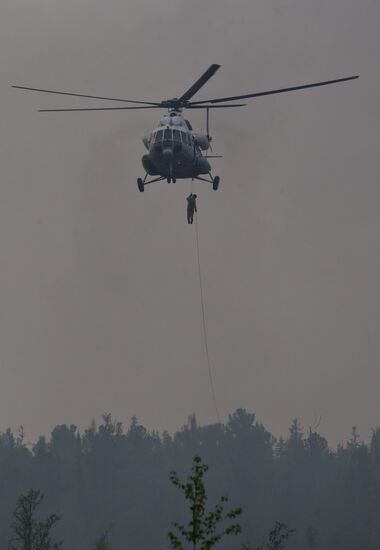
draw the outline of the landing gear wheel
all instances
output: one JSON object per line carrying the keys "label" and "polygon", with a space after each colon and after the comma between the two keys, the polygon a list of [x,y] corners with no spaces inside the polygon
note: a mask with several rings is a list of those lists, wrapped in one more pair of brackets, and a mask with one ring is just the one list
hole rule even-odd
{"label": "landing gear wheel", "polygon": [[172,179],[172,183],[176,183],[176,177],[173,177]]}
{"label": "landing gear wheel", "polygon": [[213,190],[217,190],[219,186],[220,178],[219,176],[215,176],[213,180]]}
{"label": "landing gear wheel", "polygon": [[138,178],[137,181],[138,188],[140,192],[144,192],[144,183],[142,179],[140,178]]}
{"label": "landing gear wheel", "polygon": [[167,183],[171,183],[171,178],[169,177],[167,177]]}

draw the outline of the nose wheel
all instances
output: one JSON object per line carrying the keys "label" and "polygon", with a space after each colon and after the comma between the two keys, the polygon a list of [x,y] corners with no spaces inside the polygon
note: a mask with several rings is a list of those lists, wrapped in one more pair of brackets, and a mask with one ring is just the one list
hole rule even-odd
{"label": "nose wheel", "polygon": [[176,177],[174,173],[173,166],[174,165],[170,164],[169,169],[169,175],[167,177],[167,183],[176,183]]}
{"label": "nose wheel", "polygon": [[217,190],[219,186],[220,178],[219,176],[215,176],[213,179],[212,186],[213,184],[213,190]]}

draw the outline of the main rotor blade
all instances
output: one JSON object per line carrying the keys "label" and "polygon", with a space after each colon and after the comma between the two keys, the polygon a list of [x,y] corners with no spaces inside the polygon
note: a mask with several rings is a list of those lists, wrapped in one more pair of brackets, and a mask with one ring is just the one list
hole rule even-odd
{"label": "main rotor blade", "polygon": [[333,80],[304,85],[261,92],[249,94],[207,100],[201,101],[192,102],[191,105],[200,105],[206,103],[210,103],[214,104],[220,102],[233,101],[241,99],[251,98],[282,93],[298,90],[329,85],[346,81],[353,80],[359,78],[359,74],[355,76],[352,76]]}
{"label": "main rotor blade", "polygon": [[186,101],[193,97],[196,93],[215,73],[221,66],[217,64],[212,64],[200,78],[179,98],[179,101]]}
{"label": "main rotor blade", "polygon": [[23,86],[13,85],[12,88],[31,91],[42,92],[46,93],[62,95],[78,97],[98,99],[112,101],[116,101],[132,103],[151,105],[155,105],[157,106],[161,104],[152,102],[139,101],[122,99],[118,98],[114,98],[98,96],[88,95],[76,93],[64,92],[52,90],[32,88]]}
{"label": "main rotor blade", "polygon": [[[119,107],[110,107],[88,108],[70,108],[48,109],[39,109],[38,112],[67,112],[90,111],[104,111],[127,110],[155,109],[165,109],[165,107],[160,105],[149,105],[145,106]],[[238,104],[216,105],[210,104],[212,105],[189,105],[188,109],[197,109],[220,108],[227,108],[242,107],[247,105],[245,104]]]}
{"label": "main rotor blade", "polygon": [[122,107],[111,107],[89,108],[73,108],[51,109],[39,109],[38,112],[67,112],[88,111],[104,111],[127,110],[133,110],[150,109],[154,109],[165,108],[161,106],[157,106],[153,105],[151,106],[144,106]]}
{"label": "main rotor blade", "polygon": [[225,104],[219,105],[221,104],[214,105],[216,104],[205,105],[201,104],[201,105],[191,103],[185,108],[192,109],[202,109],[221,108],[225,108],[242,107],[248,105],[246,104],[229,104],[223,105]]}

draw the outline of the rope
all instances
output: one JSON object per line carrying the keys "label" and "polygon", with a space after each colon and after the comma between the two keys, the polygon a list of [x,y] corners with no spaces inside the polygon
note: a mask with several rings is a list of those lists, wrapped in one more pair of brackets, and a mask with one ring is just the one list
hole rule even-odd
{"label": "rope", "polygon": [[215,392],[214,382],[209,351],[206,321],[205,312],[205,306],[203,288],[200,257],[198,224],[197,215],[195,216],[196,236],[197,258],[198,268],[198,275],[200,291],[200,297],[202,317],[202,324],[206,358],[209,378],[211,392],[213,400],[216,415],[218,423],[221,424],[221,420]]}
{"label": "rope", "polygon": [[[200,292],[200,298],[202,318],[202,327],[205,350],[210,387],[216,416],[219,426],[223,426],[221,421],[215,389],[212,369],[209,351],[205,309],[205,302],[204,297],[202,275],[200,255],[198,222],[196,213],[195,217],[196,237],[198,276]],[[237,484],[240,485],[240,491],[241,495],[244,494],[244,488],[238,473],[238,469],[234,459],[232,451],[229,447],[225,433],[223,431],[222,441],[225,447],[226,453],[230,462]],[[246,526],[248,520],[242,520],[242,524]],[[191,179],[191,193],[193,193],[193,182]]]}
{"label": "rope", "polygon": [[[212,397],[217,420],[222,428],[222,424],[217,401],[214,383],[213,374],[210,357],[208,343],[207,327],[206,323],[205,306],[203,287],[201,264],[200,258],[199,235],[197,216],[195,214],[196,238],[197,257],[198,269],[198,275],[200,292],[200,296],[202,319],[202,325],[203,335],[209,380]],[[240,483],[240,479],[238,475],[238,471],[231,450],[228,445],[225,435],[222,437],[229,460],[237,482]],[[191,182],[191,193],[193,185]]]}

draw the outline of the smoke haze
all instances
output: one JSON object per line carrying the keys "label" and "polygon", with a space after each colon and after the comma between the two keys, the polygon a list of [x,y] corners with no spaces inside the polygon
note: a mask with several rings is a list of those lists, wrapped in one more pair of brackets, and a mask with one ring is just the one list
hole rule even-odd
{"label": "smoke haze", "polygon": [[[0,408],[1,428],[23,424],[30,439],[62,422],[84,425],[108,410],[123,421],[135,414],[148,427],[176,429],[193,410],[201,422],[215,421],[203,350],[194,227],[186,225],[185,199],[191,183],[152,185],[140,196],[135,179],[142,174],[143,134],[157,125],[161,111],[65,113],[37,113],[38,108],[102,105],[106,102],[15,91],[10,84],[155,101],[182,94],[212,62],[223,66],[197,96],[201,100],[360,74],[358,82],[253,100],[243,109],[211,113],[214,150],[225,157],[213,163],[213,172],[221,176],[220,192],[199,181],[194,187],[199,198],[198,215],[209,343],[222,419],[237,406],[254,410],[274,434],[284,433],[295,415],[307,427],[322,415],[321,432],[333,442],[345,438],[355,423],[367,439],[371,428],[379,424],[380,293],[379,140],[378,70],[380,3],[372,0],[258,0],[128,0],[64,0],[3,0],[0,9],[1,124],[0,137],[1,184],[0,189]],[[205,128],[201,113],[188,114],[194,128]]]}

